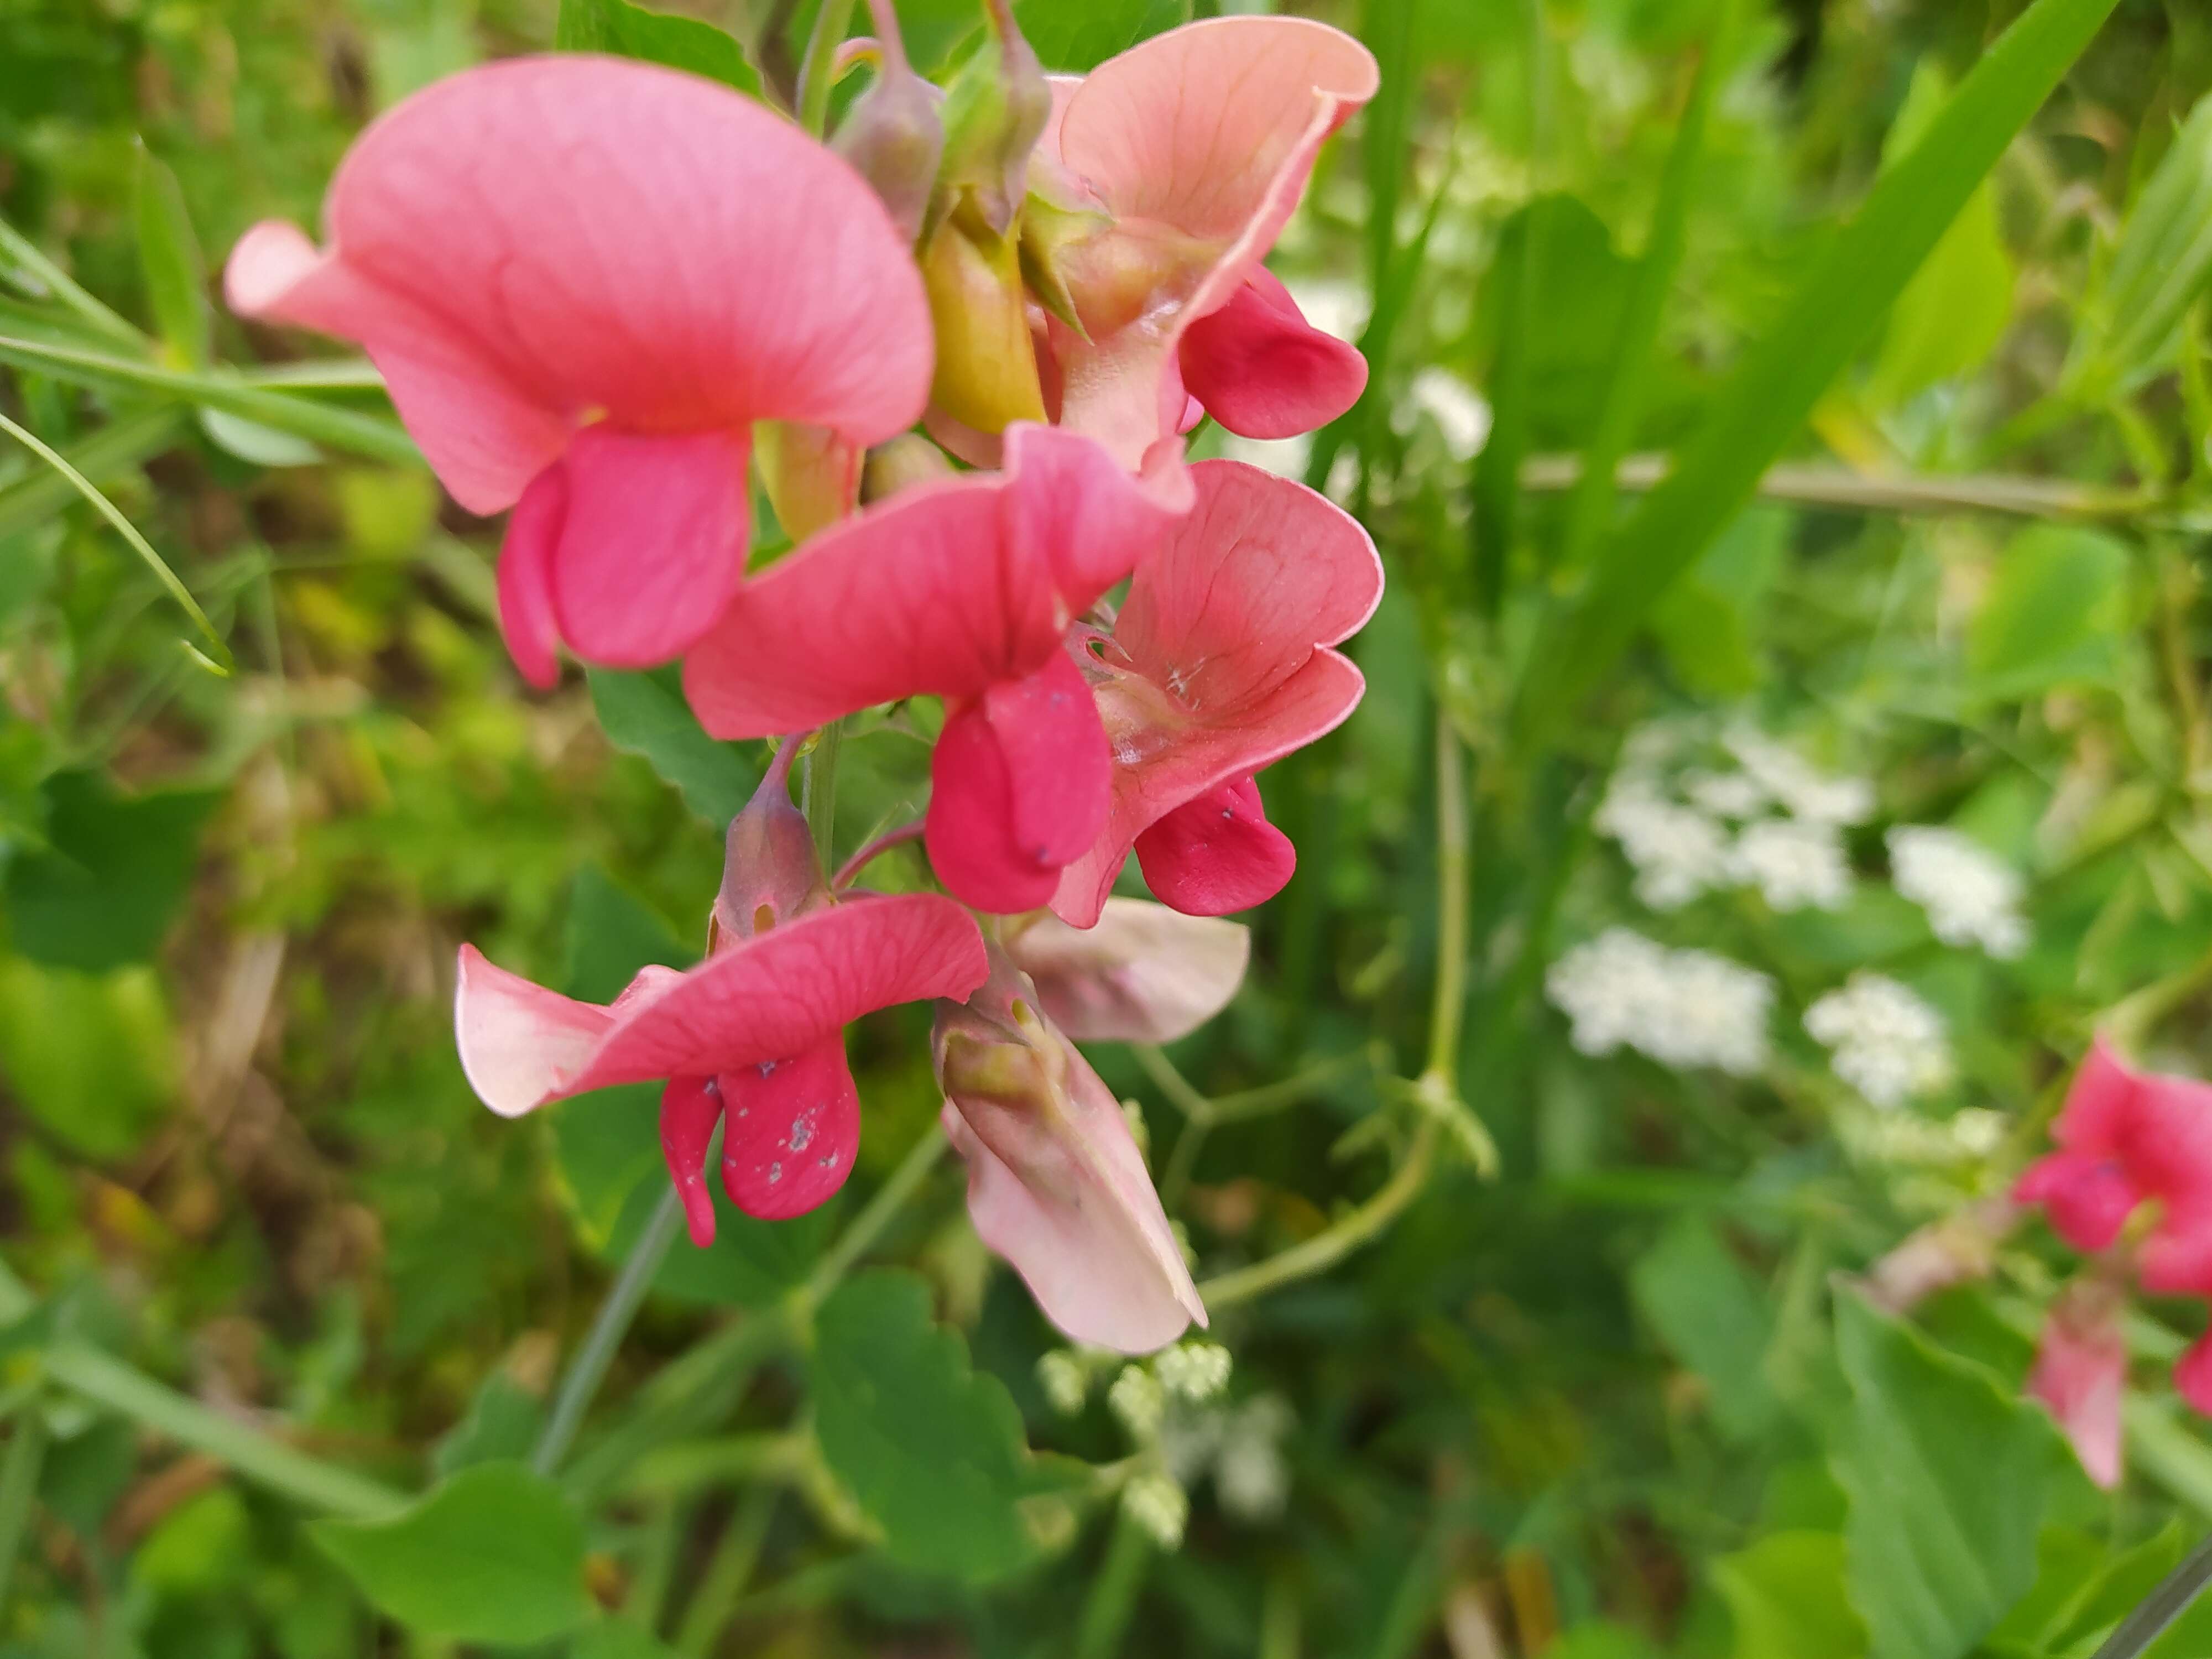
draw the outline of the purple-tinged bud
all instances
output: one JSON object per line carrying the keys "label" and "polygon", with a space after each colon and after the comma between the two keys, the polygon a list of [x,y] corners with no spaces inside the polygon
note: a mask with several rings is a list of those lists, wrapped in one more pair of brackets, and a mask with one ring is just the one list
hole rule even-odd
{"label": "purple-tinged bud", "polygon": [[884,0],[871,0],[878,33],[874,59],[875,82],[857,101],[838,129],[832,145],[873,187],[904,235],[911,241],[920,234],[939,173],[946,137],[939,108],[943,94],[913,72],[904,52],[893,8]]}
{"label": "purple-tinged bud", "polygon": [[725,943],[747,940],[831,902],[806,820],[788,798],[788,774],[802,741],[795,737],[784,740],[754,796],[728,827],[723,878],[709,920],[709,954]]}
{"label": "purple-tinged bud", "polygon": [[972,201],[983,224],[1002,236],[1012,228],[1027,196],[1030,158],[1051,116],[1052,90],[1038,59],[1016,25],[1008,0],[986,0],[987,38],[963,66],[946,94],[944,117],[945,143],[939,179],[950,204],[957,208],[963,198]]}

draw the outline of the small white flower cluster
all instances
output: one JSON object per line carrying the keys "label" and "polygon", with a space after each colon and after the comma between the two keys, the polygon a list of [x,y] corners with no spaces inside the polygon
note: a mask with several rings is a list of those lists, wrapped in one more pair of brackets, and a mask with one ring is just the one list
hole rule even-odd
{"label": "small white flower cluster", "polygon": [[1573,1045],[1583,1054],[1605,1054],[1626,1045],[1677,1070],[1709,1066],[1735,1075],[1753,1074],[1765,1064],[1774,986],[1766,976],[1724,957],[1697,950],[1672,950],[1625,927],[1614,927],[1563,956],[1548,971],[1547,996],[1570,1018]]}
{"label": "small white flower cluster", "polygon": [[1827,777],[1783,744],[1748,729],[1734,729],[1723,740],[1741,770],[1688,770],[1679,781],[1683,800],[1674,799],[1660,775],[1685,739],[1674,727],[1653,725],[1631,736],[1621,766],[1594,821],[1635,868],[1637,898],[1653,910],[1674,910],[1706,892],[1736,885],[1755,888],[1776,911],[1841,908],[1849,898],[1851,878],[1840,830],[1872,814],[1873,787],[1864,779]]}
{"label": "small white flower cluster", "polygon": [[1131,1364],[1123,1369],[1108,1389],[1107,1401],[1109,1408],[1132,1437],[1139,1442],[1149,1441],[1157,1434],[1165,1410],[1166,1395],[1158,1380],[1142,1365]]}
{"label": "small white flower cluster", "polygon": [[1940,1090],[1953,1075],[1953,1062],[1942,1015],[1918,995],[1893,979],[1866,971],[1855,974],[1844,988],[1819,998],[1807,1011],[1803,1022],[1809,1035],[1831,1051],[1830,1064],[1836,1074],[1875,1107],[1892,1109],[1911,1097]]}
{"label": "small white flower cluster", "polygon": [[1290,1473],[1279,1443],[1296,1423],[1288,1403],[1273,1395],[1255,1398],[1232,1410],[1218,1408],[1171,1413],[1160,1443],[1164,1460],[1172,1477],[1184,1486],[1194,1485],[1211,1470],[1219,1505],[1232,1518],[1256,1525],[1280,1516],[1290,1495]]}
{"label": "small white flower cluster", "polygon": [[1073,1354],[1066,1350],[1052,1350],[1040,1358],[1036,1365],[1036,1377],[1048,1404],[1061,1415],[1073,1417],[1082,1412],[1086,1401],[1090,1380],[1088,1372]]}
{"label": "small white flower cluster", "polygon": [[1993,1155],[2002,1146],[2008,1123],[2002,1113],[1981,1108],[1966,1108],[1942,1121],[1891,1112],[1838,1115],[1839,1136],[1847,1150],[1861,1160],[1905,1166],[1951,1167],[1979,1163]]}
{"label": "small white flower cluster", "polygon": [[1952,946],[1978,945],[1993,957],[2009,960],[2023,954],[2029,942],[2029,927],[2020,908],[2024,886],[2018,873],[1967,836],[1950,829],[1900,825],[1887,836],[1895,885],[1903,896],[1922,907],[1937,939]]}
{"label": "small white flower cluster", "polygon": [[1188,1520],[1188,1500],[1185,1489],[1169,1474],[1158,1471],[1146,1471],[1133,1477],[1123,1489],[1121,1501],[1123,1513],[1164,1551],[1175,1552],[1182,1543]]}
{"label": "small white flower cluster", "polygon": [[1217,1343],[1188,1340],[1158,1354],[1152,1361],[1153,1372],[1169,1395],[1193,1403],[1200,1403],[1218,1395],[1226,1386],[1231,1373],[1231,1359],[1228,1350]]}

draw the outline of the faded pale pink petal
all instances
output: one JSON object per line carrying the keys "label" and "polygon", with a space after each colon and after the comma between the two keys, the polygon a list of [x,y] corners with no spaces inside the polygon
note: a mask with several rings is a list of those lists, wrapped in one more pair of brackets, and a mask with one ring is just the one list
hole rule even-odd
{"label": "faded pale pink petal", "polygon": [[938,895],[858,899],[799,917],[679,975],[660,969],[609,1011],[562,997],[489,964],[471,946],[463,946],[456,1006],[457,1033],[465,1070],[480,1097],[501,1115],[514,1116],[551,1100],[617,1084],[672,1078],[708,1078],[763,1061],[794,1059],[866,1012],[902,1001],[966,994],[988,971],[975,923],[959,906]]}
{"label": "faded pale pink petal", "polygon": [[1109,231],[1065,251],[1064,271],[1089,338],[1052,320],[1048,337],[1061,377],[1060,420],[1098,437],[1133,467],[1157,439],[1176,430],[1184,394],[1176,355],[1185,330],[1229,304],[1262,260],[1298,200],[1321,144],[1376,88],[1375,59],[1353,39],[1324,25],[1291,17],[1228,17],[1190,25],[1160,34],[1100,66],[1060,103],[1047,137],[1059,167],[1102,203],[1115,222]]}
{"label": "faded pale pink petal", "polygon": [[1071,1044],[1037,1012],[1034,990],[1001,957],[991,983],[968,1006],[941,1005],[935,1054],[948,1101],[942,1117],[948,1138],[969,1165],[969,1209],[980,1237],[1020,1273],[1044,1314],[1069,1337],[1127,1352],[1147,1352],[1164,1346],[1206,1316],[1117,1101]]}
{"label": "faded pale pink petal", "polygon": [[712,1079],[690,1077],[670,1079],[664,1088],[659,1115],[659,1133],[665,1161],[686,1216],[688,1234],[695,1246],[703,1249],[712,1243],[717,1229],[713,1201],[705,1182],[704,1166],[724,1107],[719,1086]]}
{"label": "faded pale pink petal", "polygon": [[1176,1040],[1194,1031],[1227,1005],[1242,981],[1251,951],[1249,931],[1241,924],[1184,914],[1137,898],[1109,897],[1095,927],[1079,930],[1045,913],[1025,922],[1006,941],[1007,954],[1031,981],[1046,1016],[1073,1040],[1161,1043]]}
{"label": "faded pale pink petal", "polygon": [[1110,792],[1111,762],[1095,702],[1079,670],[1065,653],[1056,651],[1042,669],[1023,679],[994,684],[982,697],[952,711],[932,757],[933,788],[924,834],[933,867],[950,892],[981,909],[1005,914],[1037,908],[1052,897],[1062,868],[1091,846],[1105,822]]}
{"label": "faded pale pink petal", "polygon": [[[1231,432],[1258,440],[1283,439],[1314,430],[1344,414],[1357,402],[1368,380],[1368,364],[1353,346],[1309,325],[1284,285],[1263,267],[1255,269],[1223,307],[1192,324],[1181,338],[1179,364],[1182,383],[1192,401]],[[1194,412],[1186,410],[1182,430],[1194,423]]]}
{"label": "faded pale pink petal", "polygon": [[1260,905],[1282,890],[1296,870],[1296,851],[1287,836],[1267,820],[1256,781],[1248,777],[1223,786],[1167,813],[1136,838],[1135,849],[1148,886],[1158,897],[1177,910],[1198,916],[1218,916]]}
{"label": "faded pale pink petal", "polygon": [[2122,1462],[2122,1398],[2126,1377],[2127,1355],[2118,1294],[2103,1285],[2079,1282],[2053,1304],[2025,1390],[2048,1407],[2075,1450],[2085,1470],[2099,1486],[2110,1489],[2119,1483]]}
{"label": "faded pale pink petal", "polygon": [[1050,428],[1018,423],[1006,433],[1006,471],[915,485],[827,532],[745,586],[685,662],[685,694],[708,731],[727,739],[801,730],[878,703],[915,695],[976,698],[994,684],[1033,674],[1059,655],[1064,629],[1162,542],[1190,501],[1188,480],[1178,465],[1133,479],[1091,441]]}
{"label": "faded pale pink petal", "polygon": [[860,1102],[839,1031],[790,1059],[742,1066],[720,1074],[719,1085],[725,1109],[721,1180],[731,1201],[743,1212],[764,1219],[788,1218],[817,1208],[842,1187],[852,1169],[860,1139]]}
{"label": "faded pale pink petal", "polygon": [[1366,533],[1343,511],[1304,487],[1237,462],[1204,461],[1191,468],[1198,503],[1159,554],[1139,569],[1109,641],[1090,672],[1115,763],[1107,832],[1066,872],[1052,901],[1054,912],[1079,927],[1093,921],[1136,839],[1178,808],[1251,775],[1336,726],[1352,713],[1364,686],[1357,667],[1330,647],[1358,629],[1381,599],[1382,567]]}

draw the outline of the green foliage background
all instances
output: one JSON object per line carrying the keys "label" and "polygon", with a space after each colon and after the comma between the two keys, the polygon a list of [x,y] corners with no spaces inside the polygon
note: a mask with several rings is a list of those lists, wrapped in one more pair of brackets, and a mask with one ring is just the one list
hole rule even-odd
{"label": "green foliage background", "polygon": [[[2043,1306],[2074,1265],[2037,1224],[1987,1240],[1985,1268],[1894,1318],[1852,1286],[1904,1241],[1978,1214],[2033,1153],[2093,1029],[2114,1029],[2163,1066],[2212,1075],[2212,739],[2203,558],[2212,528],[2212,18],[2187,0],[1375,0],[1313,6],[1375,48],[1385,91],[1333,148],[1274,266],[1346,306],[1375,369],[1365,401],[1289,463],[1355,507],[1384,552],[1391,593],[1354,648],[1370,690],[1348,727],[1267,775],[1301,872],[1254,923],[1255,970],[1234,1006],[1167,1057],[1102,1046],[1093,1060],[1144,1112],[1170,1212],[1187,1230],[1236,1365],[1225,1407],[1170,1420],[1186,1437],[1265,1421],[1288,1488],[1279,1510],[1233,1501],[1225,1460],[1191,1476],[1188,1537],[1164,1551],[1122,1504],[1164,1455],[1105,1403],[1117,1366],[1083,1355],[1084,1408],[1058,1410],[1036,1368],[1057,1340],[967,1228],[956,1170],[933,1165],[926,1010],[892,1011],[855,1034],[867,1129],[853,1189],[816,1217],[771,1228],[724,1211],[712,1251],[678,1247],[656,1276],[570,1457],[535,1468],[550,1393],[659,1196],[651,1089],[617,1090],[508,1124],[473,1102],[450,1046],[454,947],[602,1000],[645,963],[693,959],[727,817],[763,759],[700,734],[665,675],[574,675],[542,698],[519,685],[491,620],[495,530],[442,501],[368,376],[223,314],[207,271],[258,217],[314,222],[327,174],[361,124],[426,81],[500,53],[582,44],[750,77],[716,22],[578,0],[0,0],[0,416],[77,468],[148,540],[138,550],[31,447],[0,440],[0,1655],[35,1656],[933,1654],[2007,1659],[2086,1655],[2212,1524],[2212,1445],[2164,1380],[2202,1310],[2137,1309],[2125,1484],[2099,1493],[2020,1385]],[[1876,787],[1844,908],[1779,914],[1743,892],[1655,915],[1592,818],[1627,732],[1660,720],[1750,722]],[[1542,986],[1560,952],[1617,923],[1752,963],[1778,986],[1774,1059],[1747,1079],[1577,1051]],[[1900,978],[1944,1015],[1957,1075],[1909,1115],[1934,1146],[1963,1110],[1997,1114],[2002,1136],[1960,1157],[1881,1137],[1799,1024],[1808,1003],[1866,967]],[[2025,872],[2031,946],[2011,962],[1944,945],[1886,881],[1885,827],[1951,824]],[[841,850],[915,810],[927,765],[910,732],[865,723],[846,743],[836,809]],[[1020,0],[1015,11],[1048,66],[1079,70],[1188,15],[1176,0]],[[975,25],[964,3],[900,7],[922,67],[957,61]],[[1358,1246],[1310,1275],[1270,1266],[1316,1237]],[[2152,1651],[2212,1651],[2212,1611],[2198,1610]],[[1487,441],[1468,437],[1440,370],[1486,400]]]}

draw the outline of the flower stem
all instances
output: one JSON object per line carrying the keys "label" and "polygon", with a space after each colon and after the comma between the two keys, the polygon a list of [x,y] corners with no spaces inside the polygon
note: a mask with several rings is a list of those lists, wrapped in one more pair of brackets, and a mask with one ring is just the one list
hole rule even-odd
{"label": "flower stem", "polygon": [[1470,843],[1467,812],[1467,787],[1460,742],[1447,716],[1440,710],[1437,720],[1436,777],[1439,878],[1439,926],[1428,1055],[1425,1073],[1451,1088],[1456,1085],[1462,1019],[1465,1003]]}
{"label": "flower stem", "polygon": [[803,808],[814,839],[817,858],[823,867],[829,867],[834,856],[835,818],[838,763],[844,734],[844,721],[834,720],[820,729],[813,751],[806,757]]}
{"label": "flower stem", "polygon": [[870,862],[882,854],[899,846],[921,839],[927,830],[924,822],[918,820],[884,833],[865,845],[840,866],[831,882],[833,890],[841,891],[850,885]]}
{"label": "flower stem", "polygon": [[34,1401],[17,1413],[3,1462],[0,1461],[0,1607],[6,1607],[15,1561],[27,1533],[47,1441],[46,1422]]}
{"label": "flower stem", "polygon": [[566,1455],[637,1310],[683,1224],[683,1202],[672,1187],[663,1194],[599,1309],[584,1342],[561,1381],[551,1411],[532,1454],[532,1465],[540,1474],[552,1474]]}
{"label": "flower stem", "polygon": [[393,1488],[314,1458],[161,1384],[97,1349],[66,1343],[45,1352],[45,1371],[56,1383],[222,1462],[238,1474],[317,1509],[356,1518],[380,1518],[404,1506],[409,1498]]}
{"label": "flower stem", "polygon": [[836,53],[848,33],[854,0],[822,0],[809,40],[800,80],[800,118],[803,130],[817,139],[825,134]]}

